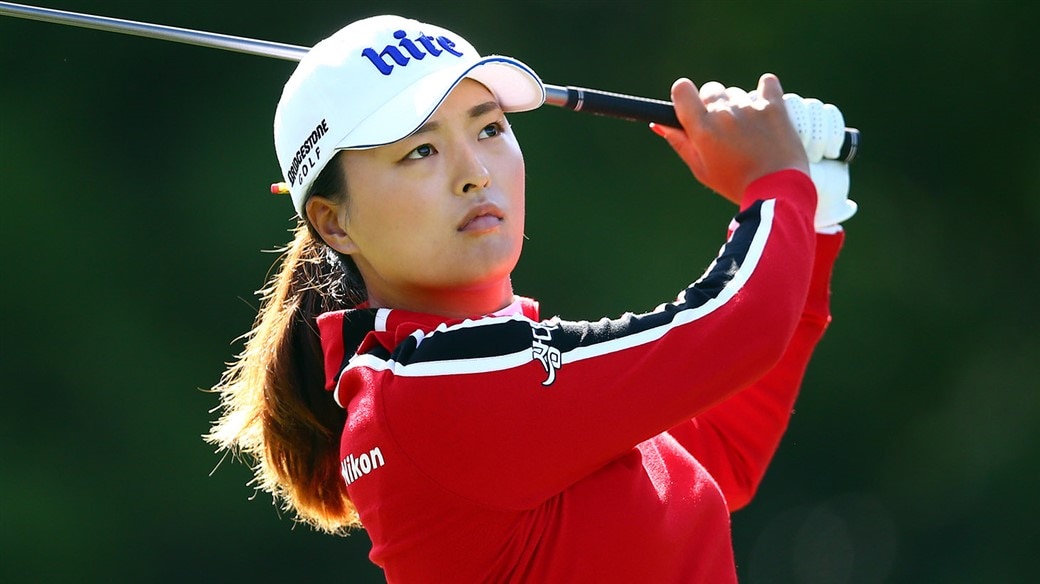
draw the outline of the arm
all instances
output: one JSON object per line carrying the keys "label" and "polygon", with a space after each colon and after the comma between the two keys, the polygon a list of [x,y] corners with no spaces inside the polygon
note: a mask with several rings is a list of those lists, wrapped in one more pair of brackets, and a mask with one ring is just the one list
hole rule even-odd
{"label": "arm", "polygon": [[816,255],[808,297],[792,341],[776,366],[753,384],[717,406],[669,431],[714,477],[725,495],[730,509],[735,510],[747,504],[753,496],[777,447],[786,428],[811,354],[830,320],[829,305],[830,278],[833,264],[843,242],[843,232],[832,235],[817,235]]}
{"label": "arm", "polygon": [[[336,391],[350,395],[366,384],[380,387],[376,404],[389,432],[422,472],[452,493],[486,504],[512,508],[531,507],[594,471],[644,440],[710,408],[772,369],[787,347],[804,306],[815,247],[812,223],[816,202],[805,153],[783,107],[782,92],[775,77],[763,75],[759,101],[708,91],[702,98],[690,81],[679,81],[672,90],[682,129],[659,129],[704,184],[743,203],[738,227],[706,273],[672,302],[651,313],[592,323],[534,322],[520,318],[479,320],[412,336],[388,356],[366,355],[350,363]],[[697,379],[694,390],[676,380]]]}
{"label": "arm", "polygon": [[[377,384],[382,417],[398,444],[424,473],[453,493],[489,505],[525,509],[558,492],[647,439],[705,411],[769,371],[781,357],[793,333],[805,301],[814,248],[811,220],[815,194],[806,175],[788,170],[754,183],[749,191],[761,199],[737,217],[743,221],[706,275],[681,294],[680,299],[651,313],[595,322],[534,322],[521,318],[483,319],[411,337],[386,359],[371,355],[353,360],[340,380],[339,392],[354,393],[358,384]],[[675,381],[697,379],[695,386]]]}

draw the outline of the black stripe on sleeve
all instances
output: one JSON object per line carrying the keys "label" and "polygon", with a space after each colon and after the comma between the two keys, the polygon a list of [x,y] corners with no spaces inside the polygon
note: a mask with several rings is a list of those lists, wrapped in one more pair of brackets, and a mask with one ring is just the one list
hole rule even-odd
{"label": "black stripe on sleeve", "polygon": [[531,345],[530,320],[507,320],[498,322],[454,329],[447,333],[435,333],[422,341],[422,351],[416,350],[419,343],[415,337],[410,337],[400,343],[393,353],[394,360],[404,364],[461,359],[471,359],[493,357],[530,349]]}
{"label": "black stripe on sleeve", "polygon": [[731,283],[744,263],[762,223],[761,211],[763,202],[757,201],[735,217],[739,225],[702,277],[686,288],[676,301],[644,314],[629,313],[613,320],[604,318],[596,322],[550,321],[536,323],[520,318],[473,321],[418,337],[412,336],[400,343],[388,357],[401,365],[499,357],[532,349],[533,334],[541,330],[551,330],[549,343],[563,354],[580,347],[588,347],[670,325],[679,313],[700,307],[719,296]]}

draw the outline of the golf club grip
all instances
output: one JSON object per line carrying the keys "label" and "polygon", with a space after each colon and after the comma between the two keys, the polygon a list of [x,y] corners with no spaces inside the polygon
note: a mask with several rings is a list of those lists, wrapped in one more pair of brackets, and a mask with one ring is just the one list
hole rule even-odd
{"label": "golf club grip", "polygon": [[[568,86],[560,88],[547,86],[547,103],[578,111],[633,121],[652,122],[675,127],[680,127],[672,102],[585,88]],[[849,163],[854,159],[859,149],[860,135],[859,130],[852,128],[845,128],[845,136],[837,160]]]}

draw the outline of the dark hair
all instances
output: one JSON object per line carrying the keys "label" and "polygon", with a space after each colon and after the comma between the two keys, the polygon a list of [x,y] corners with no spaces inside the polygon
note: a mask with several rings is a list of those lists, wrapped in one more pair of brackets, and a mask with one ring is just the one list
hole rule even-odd
{"label": "dark hair", "polygon": [[[220,395],[221,416],[205,439],[212,444],[249,459],[257,487],[269,492],[299,519],[325,532],[342,533],[361,524],[339,472],[338,445],[346,415],[325,389],[323,356],[315,318],[326,311],[351,308],[367,298],[364,283],[352,258],[329,248],[305,218],[300,219],[294,231],[294,236],[280,257],[278,270],[258,293],[263,301],[254,325],[246,337],[245,348],[229,366],[213,390]],[[323,196],[341,204],[347,201],[347,183],[338,152],[315,181],[310,196]]]}

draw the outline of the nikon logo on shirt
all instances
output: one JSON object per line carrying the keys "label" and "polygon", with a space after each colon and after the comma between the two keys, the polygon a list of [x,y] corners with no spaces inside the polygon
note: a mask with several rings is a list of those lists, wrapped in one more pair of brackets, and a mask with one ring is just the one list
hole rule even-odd
{"label": "nikon logo on shirt", "polygon": [[370,473],[385,464],[384,458],[378,446],[367,452],[356,457],[352,453],[341,461],[341,473],[348,486],[359,478]]}

